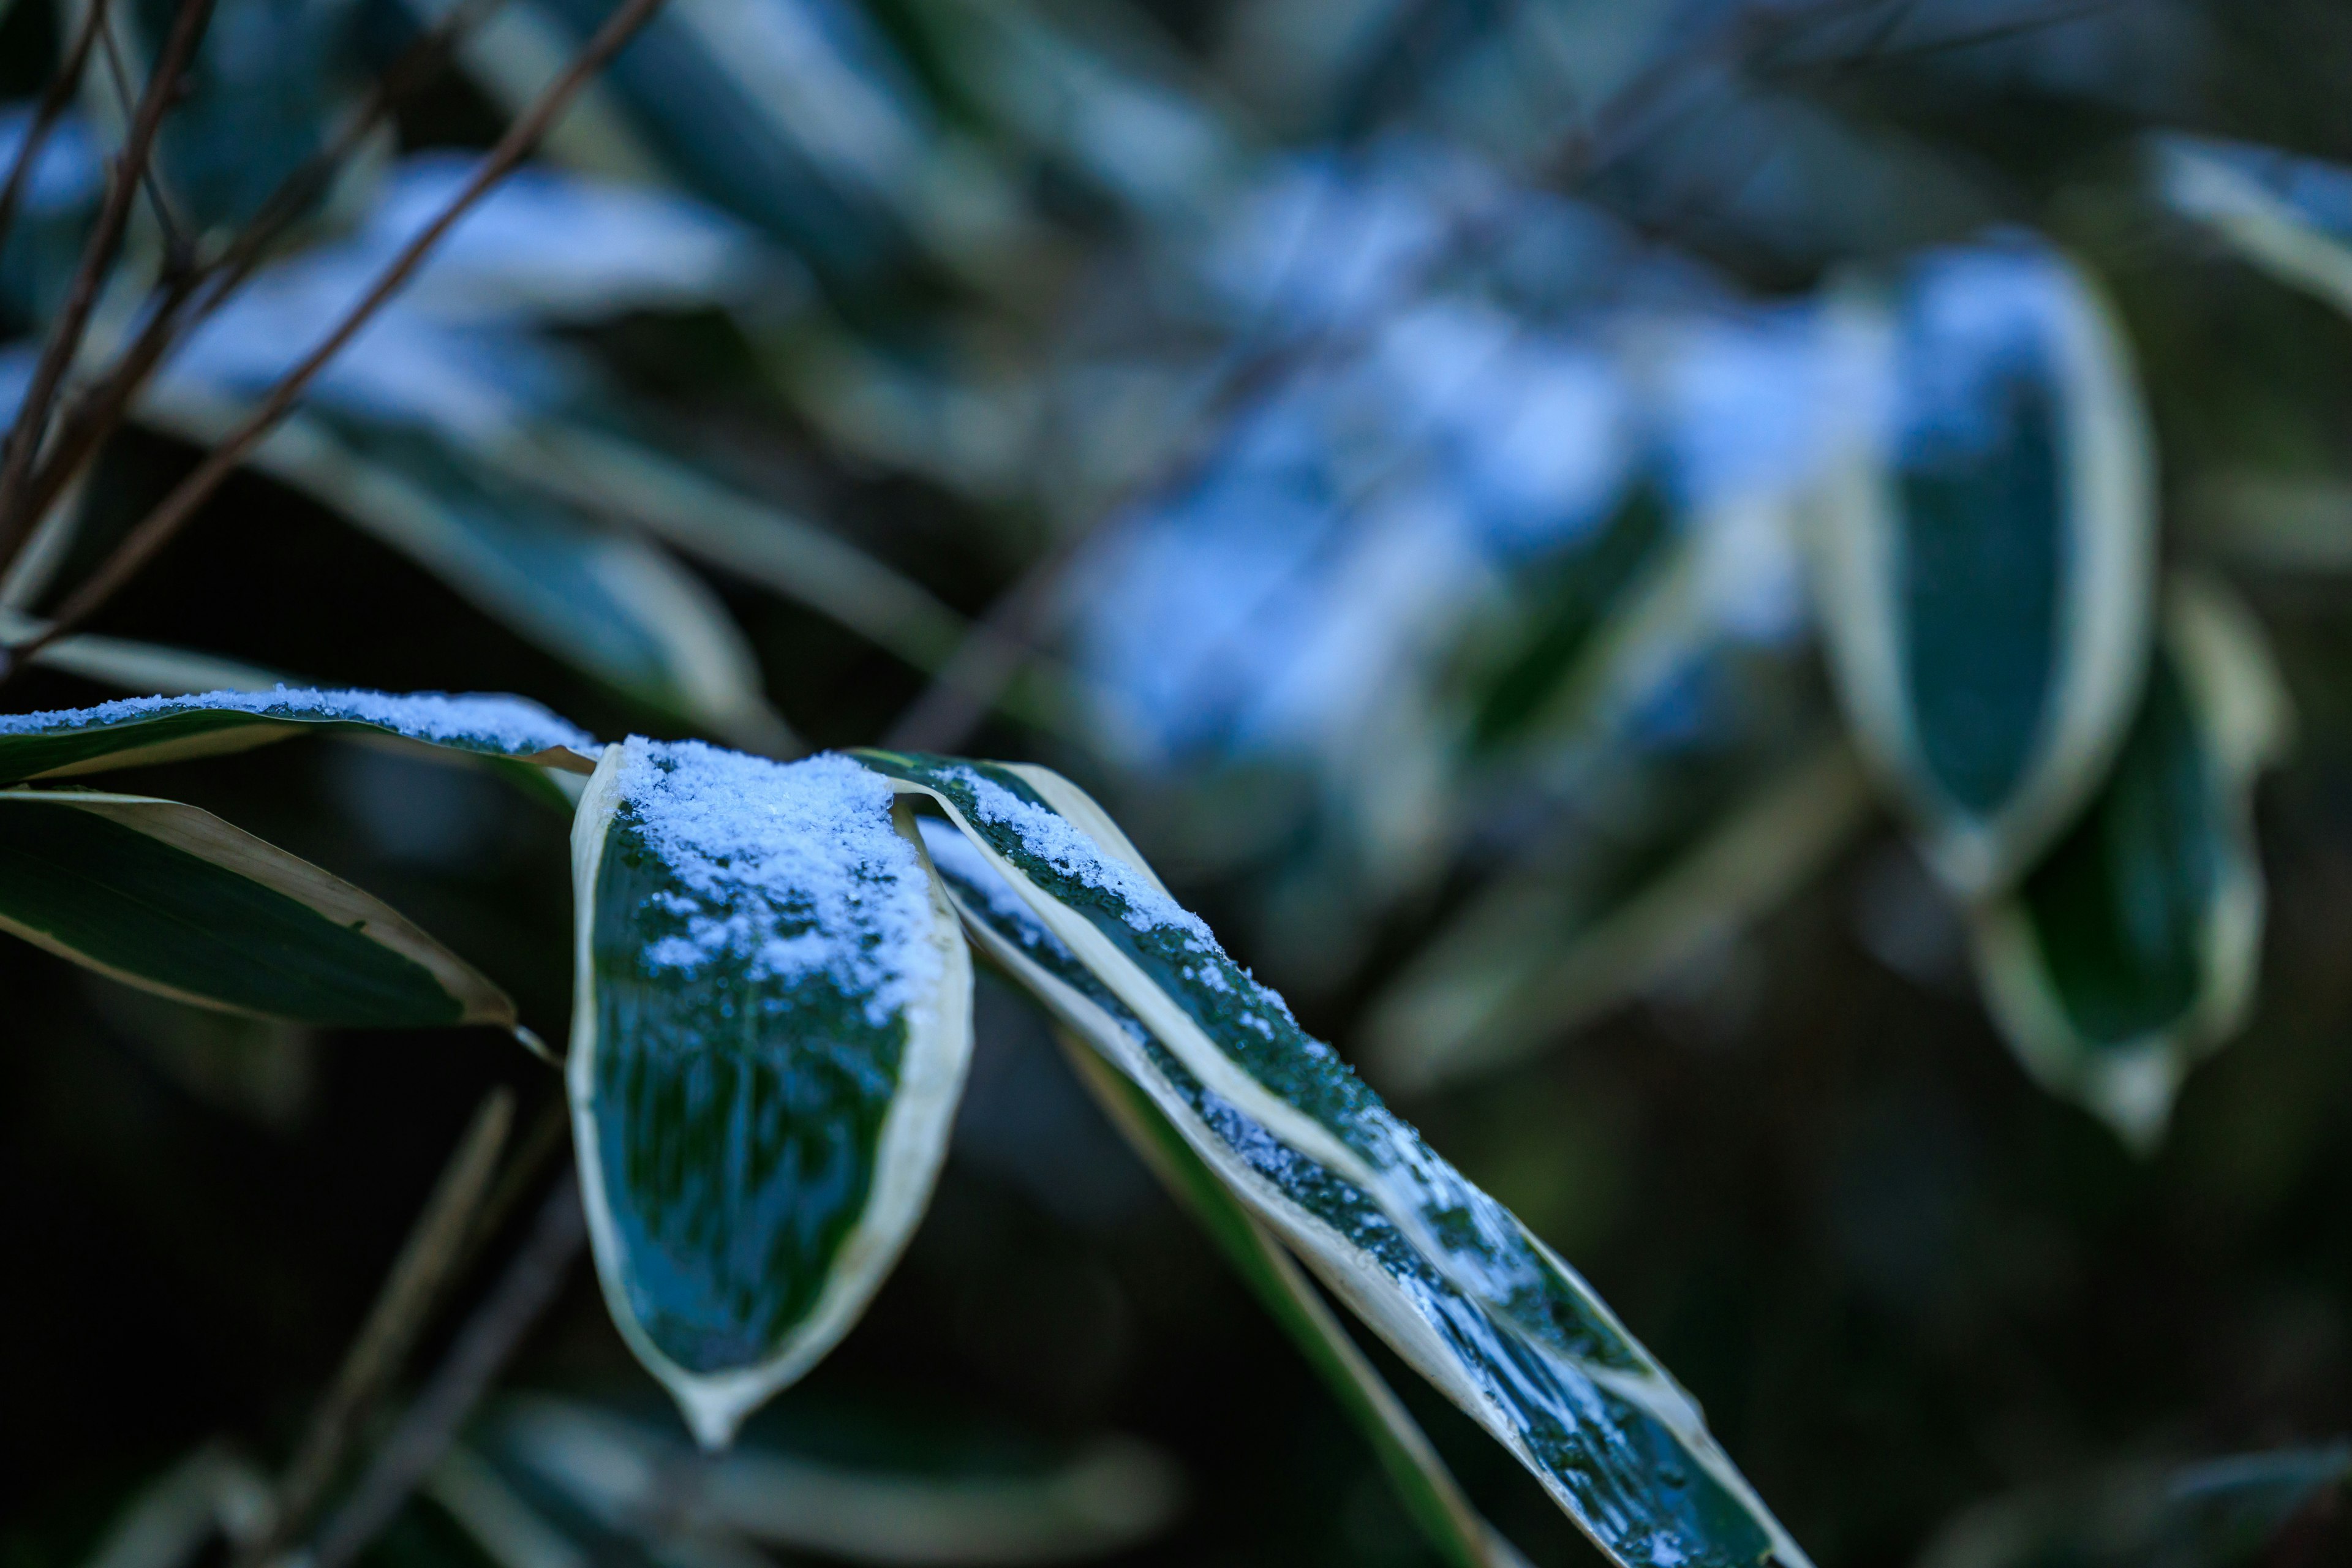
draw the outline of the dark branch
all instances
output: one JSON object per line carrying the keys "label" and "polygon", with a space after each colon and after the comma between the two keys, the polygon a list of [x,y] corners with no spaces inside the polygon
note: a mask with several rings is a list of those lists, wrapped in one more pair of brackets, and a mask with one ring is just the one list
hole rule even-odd
{"label": "dark branch", "polygon": [[48,85],[30,123],[0,195],[0,244],[5,242],[41,153],[58,119],[71,100],[107,14],[108,0],[91,0],[83,23]]}

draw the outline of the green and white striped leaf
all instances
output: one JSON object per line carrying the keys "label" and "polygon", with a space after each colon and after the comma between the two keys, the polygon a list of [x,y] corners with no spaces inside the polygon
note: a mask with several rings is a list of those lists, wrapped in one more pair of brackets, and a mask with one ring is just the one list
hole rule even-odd
{"label": "green and white striped leaf", "polygon": [[2033,1489],[1973,1507],[1941,1531],[1920,1561],[1919,1568],[2253,1568],[2293,1520],[2352,1478],[2352,1442],[2250,1454],[2168,1468],[2149,1465],[2123,1466],[2074,1483]]}
{"label": "green and white striped leaf", "polygon": [[1764,778],[1759,788],[1709,823],[1654,874],[1596,912],[1551,865],[1528,864],[1504,874],[1465,910],[1375,1002],[1367,1027],[1370,1073],[1382,1084],[1412,1090],[1520,1060],[1583,1023],[1633,997],[1777,906],[1851,840],[1872,815],[1867,783],[1849,746],[1832,740]]}
{"label": "green and white striped leaf", "polygon": [[392,738],[480,755],[585,773],[599,747],[586,733],[524,698],[494,694],[386,693],[356,689],[323,690],[279,687],[267,691],[219,690],[188,696],[128,698],[86,709],[0,715],[0,783],[48,779],[241,751],[309,732],[341,731]]}
{"label": "green and white striped leaf", "polygon": [[1911,814],[1927,856],[1953,890],[1970,900],[2002,891],[2046,847],[2095,789],[2131,716],[2147,660],[2157,552],[2153,449],[2127,348],[2090,279],[2062,256],[2038,249],[1989,247],[1930,255],[1893,295],[1856,284],[1838,305],[1841,327],[1891,369],[1892,432],[1850,442],[1822,489],[1815,553],[1817,587],[1833,673],[1863,750]]}
{"label": "green and white striped leaf", "polygon": [[2191,1067],[2240,1027],[2253,999],[2265,898],[2252,823],[2252,792],[2260,772],[2281,756],[2292,729],[2291,710],[2257,624],[2218,584],[2182,574],[2169,587],[2162,641],[2137,720],[2100,795],[2010,898],[1984,908],[1974,921],[1974,948],[1989,1005],[2024,1065],[2044,1086],[2093,1110],[2136,1148],[2147,1149],[2162,1137],[2179,1086]]}
{"label": "green and white striped leaf", "polygon": [[[1435,1549],[1456,1568],[1521,1568],[1525,1560],[1477,1514],[1421,1428],[1357,1346],[1276,1237],[1245,1208],[1137,1085],[1111,1068],[1097,1052],[1065,1030],[1057,1035],[1080,1080],[1172,1194],[1194,1215],[1270,1315],[1286,1332],[1370,1442],[1401,1502]],[[951,900],[985,950],[1009,942],[1025,949],[1044,931],[1020,910],[998,912],[994,906],[1015,896],[967,843],[944,828],[939,837],[925,835]]]}
{"label": "green and white striped leaf", "polygon": [[888,787],[854,763],[832,756],[782,765],[689,742],[669,746],[636,739],[607,749],[573,820],[577,985],[568,1079],[583,1196],[605,1298],[631,1349],[670,1390],[705,1446],[723,1446],[750,1409],[800,1375],[847,1331],[914,1230],[936,1178],[970,1053],[970,961],[954,920]]}
{"label": "green and white striped leaf", "polygon": [[393,910],[355,887],[194,806],[149,797],[85,792],[0,790],[0,928],[118,981],[194,1005],[324,1026],[405,1027],[478,1023],[515,1026],[514,1005],[494,984]]}
{"label": "green and white striped leaf", "polygon": [[2352,192],[2352,169],[2256,145],[2168,133],[2151,141],[2152,172],[2160,199],[2176,213],[2197,223],[2251,264],[2282,281],[2352,314],[2352,237],[2341,217],[2346,195]]}
{"label": "green and white striped leaf", "polygon": [[1621,1563],[1803,1567],[1807,1560],[1707,1434],[1699,1410],[1565,1262],[1432,1151],[1320,1043],[1300,1032],[1283,1003],[1226,956],[1204,924],[1173,902],[1099,807],[1048,770],[864,752],[861,760],[942,809],[1011,889],[991,912],[1031,911],[1036,932],[988,938],[991,952],[1150,1098],[1221,1180],[1387,1342],[1517,1457],[1593,1540]]}

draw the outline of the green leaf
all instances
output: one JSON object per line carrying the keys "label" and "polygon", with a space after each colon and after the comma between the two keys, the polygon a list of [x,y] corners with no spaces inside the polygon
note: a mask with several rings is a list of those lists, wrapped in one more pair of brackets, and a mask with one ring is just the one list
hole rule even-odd
{"label": "green leaf", "polygon": [[2034,1489],[1972,1508],[1941,1531],[1920,1561],[1920,1568],[2252,1568],[2284,1528],[2325,1493],[2341,1488],[2352,1475],[2352,1445],[2341,1441],[2323,1447],[2245,1455],[2167,1468],[2144,1465],[2121,1468],[2074,1484]]}
{"label": "green leaf", "polygon": [[[1428,1439],[1275,1237],[1245,1208],[1137,1085],[1118,1074],[1093,1049],[1064,1030],[1058,1036],[1078,1077],[1165,1184],[1199,1220],[1261,1303],[1287,1333],[1368,1439],[1404,1508],[1438,1552],[1458,1568],[1517,1568],[1525,1560],[1476,1512]],[[964,921],[985,950],[1021,941],[1020,917],[991,916],[992,890],[1005,886],[982,862],[971,863],[926,834],[943,880]]]}
{"label": "green leaf", "polygon": [[1484,889],[1375,1001],[1366,1029],[1371,1072],[1381,1083],[1412,1089],[1514,1062],[1667,977],[1675,969],[1770,910],[1849,842],[1870,816],[1870,800],[1863,774],[1849,747],[1835,741],[1816,747],[1774,773],[1703,828],[1654,872],[1596,912],[1549,863],[1524,863]]}
{"label": "green leaf", "polygon": [[1823,487],[1816,554],[1818,593],[1834,675],[1861,746],[1912,816],[1927,858],[1956,892],[1971,899],[2001,891],[2055,838],[2095,788],[2132,715],[2150,643],[2156,554],[2154,456],[2126,347],[2090,280],[2063,257],[2039,250],[1985,247],[1931,255],[1893,299],[1861,285],[1847,289],[1839,306],[1844,330],[1886,356],[1895,381],[1890,440],[1854,439]]}
{"label": "green leaf", "polygon": [[[667,553],[641,538],[598,524],[540,495],[487,479],[428,435],[298,413],[281,424],[254,452],[249,465],[332,509],[383,543],[414,560],[487,613],[562,660],[650,707],[749,750],[790,751],[791,731],[766,701],[753,653],[715,595]],[[143,399],[141,418],[205,444],[218,439],[242,410],[183,390]]]}
{"label": "green leaf", "polygon": [[1100,808],[1050,771],[879,752],[858,753],[871,766],[938,805],[1010,887],[988,911],[1011,922],[990,951],[1150,1099],[1233,1192],[1409,1363],[1516,1455],[1595,1542],[1622,1563],[1801,1567],[1807,1561],[1707,1434],[1699,1409],[1564,1262],[1425,1145],[1323,1045],[1301,1032],[1282,1002],[1226,956],[1204,924],[1173,902]]}
{"label": "green leaf", "polygon": [[852,762],[827,756],[784,766],[703,746],[632,741],[607,749],[573,821],[577,993],[568,1077],[583,1194],[606,1300],[632,1349],[670,1390],[705,1446],[723,1445],[750,1409],[801,1374],[848,1330],[914,1229],[937,1174],[970,1050],[970,957],[908,822],[895,820],[890,789]]}
{"label": "green leaf", "polygon": [[77,792],[0,791],[0,927],[66,958],[130,984],[196,1005],[318,1025],[404,1028],[474,1022],[514,1026],[514,1005],[497,987],[388,906],[327,873],[194,806],[141,796]]}
{"label": "green leaf", "polygon": [[698,1456],[652,1426],[579,1401],[532,1395],[504,1400],[485,1424],[479,1458],[470,1454],[436,1478],[434,1494],[506,1568],[538,1568],[549,1560],[530,1554],[528,1517],[581,1538],[583,1560],[607,1561],[591,1543],[598,1534],[636,1540],[656,1562],[761,1563],[758,1545],[868,1563],[1015,1563],[1066,1561],[1114,1553],[1160,1532],[1175,1516],[1182,1499],[1181,1479],[1170,1460],[1140,1443],[1111,1436],[1033,1457],[988,1451],[984,1466],[958,1455],[850,1465],[748,1438],[727,1455]]}
{"label": "green leaf", "polygon": [[2182,574],[2170,586],[2161,647],[2136,722],[2102,794],[2010,898],[1984,909],[1975,921],[1974,948],[1988,1003],[2024,1065],[2046,1087],[2095,1110],[2134,1147],[2148,1149],[2160,1138],[2187,1071],[2241,1026],[2253,997],[2265,897],[2252,832],[2252,793],[2259,773],[2281,755],[2291,730],[2291,713],[2257,623],[2215,583]]}
{"label": "green leaf", "polygon": [[55,778],[239,751],[310,732],[340,731],[387,737],[485,756],[586,773],[599,746],[583,731],[527,700],[506,695],[393,694],[355,689],[321,690],[281,688],[265,691],[221,690],[187,696],[125,699],[89,708],[0,716],[0,784]]}

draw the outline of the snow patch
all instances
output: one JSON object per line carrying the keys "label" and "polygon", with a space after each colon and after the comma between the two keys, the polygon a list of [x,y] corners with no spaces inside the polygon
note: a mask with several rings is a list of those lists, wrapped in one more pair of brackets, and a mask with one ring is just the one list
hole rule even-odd
{"label": "snow patch", "polygon": [[506,694],[391,693],[362,689],[310,689],[280,686],[267,691],[222,690],[178,697],[155,696],[121,699],[84,709],[0,715],[0,736],[68,731],[194,712],[225,710],[293,721],[344,721],[370,724],[414,739],[509,755],[524,755],[561,746],[593,757],[602,750],[593,738],[533,701]]}

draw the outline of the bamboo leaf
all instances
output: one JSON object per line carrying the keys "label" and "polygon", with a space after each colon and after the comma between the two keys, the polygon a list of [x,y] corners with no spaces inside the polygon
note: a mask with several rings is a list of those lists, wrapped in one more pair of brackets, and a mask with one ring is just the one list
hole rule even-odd
{"label": "bamboo leaf", "polygon": [[1595,913],[1580,910],[1578,896],[1546,865],[1529,865],[1506,874],[1476,899],[1376,1001],[1366,1030],[1374,1077],[1383,1083],[1413,1089],[1514,1062],[1666,977],[1675,968],[1764,914],[1817,871],[1868,821],[1870,804],[1864,778],[1849,747],[1832,741],[1775,773],[1621,900]]}
{"label": "bamboo leaf", "polygon": [[475,1022],[514,1026],[514,1005],[496,986],[402,916],[362,890],[194,806],[149,797],[82,792],[0,790],[0,928],[116,980],[199,1005],[318,1025],[405,1028]]}
{"label": "bamboo leaf", "polygon": [[1323,1045],[1301,1032],[1282,1002],[1227,957],[1205,925],[1173,901],[1108,818],[1074,786],[1047,771],[886,752],[858,753],[867,764],[940,806],[1011,889],[1003,912],[1032,910],[1038,940],[992,942],[991,952],[1150,1099],[1229,1188],[1394,1349],[1517,1456],[1592,1539],[1619,1562],[1801,1566],[1807,1561],[1707,1434],[1699,1409],[1564,1262],[1425,1145]]}
{"label": "bamboo leaf", "polygon": [[2352,169],[2261,146],[2168,133],[2151,141],[2152,172],[2162,200],[2179,215],[2196,222],[2249,262],[2273,277],[2352,314],[2352,239],[2339,217],[2347,193],[2352,193]]}
{"label": "bamboo leaf", "polygon": [[[1369,1441],[1405,1510],[1444,1559],[1461,1568],[1518,1568],[1525,1561],[1474,1509],[1427,1438],[1276,1237],[1234,1196],[1142,1091],[1084,1043],[1064,1030],[1058,1036],[1078,1077],[1161,1180],[1198,1219],[1255,1296],[1293,1341]],[[973,936],[989,951],[1006,942],[1026,948],[1022,932],[1039,931],[1033,923],[991,914],[992,904],[1013,896],[997,875],[958,837],[924,834],[949,894]]]}
{"label": "bamboo leaf", "polygon": [[321,690],[279,687],[267,691],[219,690],[182,697],[131,697],[84,709],[0,715],[0,784],[55,778],[239,751],[312,731],[345,731],[389,737],[488,757],[587,773],[599,745],[583,731],[526,699],[504,695],[393,694],[356,689]]}
{"label": "bamboo leaf", "polygon": [[934,885],[909,823],[894,821],[890,789],[848,760],[824,757],[786,766],[700,746],[633,741],[608,749],[574,817],[577,995],[568,1077],[583,1194],[606,1300],[633,1351],[670,1390],[705,1446],[724,1445],[748,1411],[805,1371],[850,1328],[913,1230],[936,1178],[970,1050],[970,963],[952,912]]}
{"label": "bamboo leaf", "polygon": [[2103,792],[2011,897],[1984,909],[1975,921],[1974,946],[1988,1003],[2025,1067],[2046,1087],[2095,1110],[2133,1146],[2146,1151],[2162,1137],[2179,1086],[2191,1067],[2240,1027],[2252,1001],[2265,896],[2252,833],[2252,793],[2259,773],[2284,752],[2292,714],[2256,622],[2216,584],[2183,574],[2170,587],[2161,646],[2137,719]]}
{"label": "bamboo leaf", "polygon": [[2168,1468],[2145,1465],[2123,1467],[2074,1484],[2034,1489],[1972,1508],[1941,1531],[1921,1560],[1920,1568],[2251,1568],[2296,1515],[2352,1478],[2352,1445],[2340,1441],[2330,1445],[2231,1457]]}
{"label": "bamboo leaf", "polygon": [[1929,256],[1892,296],[1855,285],[1843,298],[1843,329],[1875,342],[1893,370],[1893,428],[1885,440],[1855,438],[1823,489],[1816,579],[1833,671],[1862,748],[1913,816],[1927,857],[1955,890],[1970,899],[2003,890],[2063,828],[2095,788],[2132,715],[2150,643],[2156,547],[2153,450],[2126,348],[2088,278],[2061,256],[2036,248],[1985,247]]}

